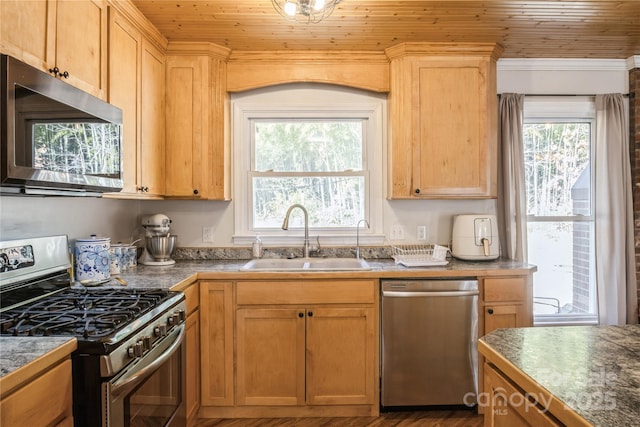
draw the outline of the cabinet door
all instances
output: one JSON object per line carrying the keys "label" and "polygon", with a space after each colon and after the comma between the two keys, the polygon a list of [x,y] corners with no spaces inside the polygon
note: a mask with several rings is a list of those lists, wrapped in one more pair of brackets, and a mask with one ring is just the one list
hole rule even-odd
{"label": "cabinet door", "polygon": [[307,308],[307,355],[306,360],[307,404],[318,405],[351,404],[370,404],[374,403],[375,359],[375,317],[373,308]]}
{"label": "cabinet door", "polygon": [[248,308],[236,310],[237,363],[236,367],[237,405],[270,405],[274,406],[291,405],[304,405],[305,401],[305,310],[293,308],[279,309],[259,309]]}
{"label": "cabinet door", "polygon": [[197,310],[188,316],[186,324],[186,394],[185,399],[187,420],[196,419],[198,409],[200,405],[200,333],[199,310]]}
{"label": "cabinet door", "polygon": [[561,425],[552,415],[545,412],[550,408],[543,408],[534,404],[526,397],[524,393],[513,385],[511,381],[504,377],[490,365],[485,364],[485,388],[489,395],[486,400],[489,406],[484,410],[485,422],[485,426],[502,427],[527,427],[531,426],[540,427],[555,427]]}
{"label": "cabinet door", "polygon": [[57,0],[56,37],[56,55],[55,64],[62,72],[66,71],[69,73],[68,82],[81,89],[103,99],[106,99],[107,71],[107,9],[106,0],[87,0],[83,1],[71,0]]}
{"label": "cabinet door", "polygon": [[165,130],[164,126],[165,120],[165,60],[164,55],[145,39],[142,39],[141,65],[140,120],[141,131],[140,135],[140,183],[146,195],[163,195],[165,188],[164,172],[165,160]]}
{"label": "cabinet door", "polygon": [[122,148],[123,176],[124,185],[121,193],[116,194],[116,196],[124,194],[137,194],[139,183],[138,168],[140,163],[139,152],[139,129],[140,111],[139,106],[140,58],[142,42],[140,33],[125,19],[113,11],[110,16],[109,47],[110,66],[109,79],[109,102],[122,110],[123,118],[123,144]]}
{"label": "cabinet door", "polygon": [[0,27],[0,51],[37,68],[47,70],[55,61],[55,23],[56,1],[48,1],[1,0],[0,5],[0,19],[2,23]]}
{"label": "cabinet door", "polygon": [[201,330],[200,334],[201,342],[201,402],[203,406],[228,406],[233,405],[233,292],[232,282],[209,282],[205,281],[200,283],[200,324]]}
{"label": "cabinet door", "polygon": [[207,58],[198,56],[171,56],[167,57],[166,94],[167,101],[166,106],[166,188],[165,195],[171,197],[200,197],[203,190],[203,181],[199,175],[206,157],[202,150],[207,141],[208,121],[207,95],[209,91],[208,83]]}
{"label": "cabinet door", "polygon": [[523,305],[517,304],[511,304],[509,305],[489,305],[485,306],[484,323],[484,333],[487,334],[496,329],[503,328],[511,328],[529,326],[525,320]]}
{"label": "cabinet door", "polygon": [[496,126],[490,121],[496,117],[487,110],[486,66],[484,61],[470,60],[429,61],[416,60],[413,65],[412,74],[413,148],[413,183],[415,196],[495,196],[493,189],[495,169],[494,152],[489,147],[497,141],[489,141],[488,126]]}

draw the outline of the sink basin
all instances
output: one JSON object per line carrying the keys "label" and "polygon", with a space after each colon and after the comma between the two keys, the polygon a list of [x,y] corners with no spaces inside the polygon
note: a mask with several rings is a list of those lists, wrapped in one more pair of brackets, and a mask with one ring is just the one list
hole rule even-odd
{"label": "sink basin", "polygon": [[313,259],[309,260],[306,269],[313,270],[329,270],[333,271],[338,270],[370,270],[371,268],[365,260],[352,258],[321,258],[317,259]]}
{"label": "sink basin", "polygon": [[295,258],[293,259],[255,259],[248,262],[240,269],[244,271],[340,271],[363,270],[370,270],[371,268],[365,260],[350,258]]}

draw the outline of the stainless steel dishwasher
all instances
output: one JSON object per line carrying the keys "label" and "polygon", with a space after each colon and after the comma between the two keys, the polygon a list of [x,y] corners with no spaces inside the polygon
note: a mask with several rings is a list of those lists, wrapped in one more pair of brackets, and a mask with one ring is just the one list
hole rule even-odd
{"label": "stainless steel dishwasher", "polygon": [[381,322],[382,326],[381,372],[381,406],[386,407],[444,405],[463,405],[472,406],[476,403],[477,389],[478,284],[476,279],[462,280],[437,279],[433,280],[382,280]]}

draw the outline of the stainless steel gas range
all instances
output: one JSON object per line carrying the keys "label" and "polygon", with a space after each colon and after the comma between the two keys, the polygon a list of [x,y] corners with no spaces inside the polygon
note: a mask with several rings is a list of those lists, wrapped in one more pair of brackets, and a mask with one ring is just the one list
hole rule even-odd
{"label": "stainless steel gas range", "polygon": [[121,286],[93,288],[73,286],[67,271],[69,267],[68,244],[66,235],[0,242],[0,331],[2,335],[23,336],[72,336],[78,339],[78,348],[72,355],[74,420],[75,427],[122,427],[131,426],[176,427],[185,425],[184,392],[185,347],[184,343],[186,307],[183,294],[161,289],[138,289]]}

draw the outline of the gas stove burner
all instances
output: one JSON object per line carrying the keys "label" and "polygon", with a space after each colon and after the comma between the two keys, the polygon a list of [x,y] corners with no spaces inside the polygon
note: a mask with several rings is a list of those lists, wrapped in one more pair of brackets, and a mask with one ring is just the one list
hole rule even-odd
{"label": "gas stove burner", "polygon": [[5,335],[22,336],[74,336],[83,341],[90,342],[95,341],[99,342],[108,340],[133,322],[171,297],[172,293],[161,289],[130,289],[108,288],[101,289],[70,288],[33,302],[3,312],[0,316],[0,332]]}

